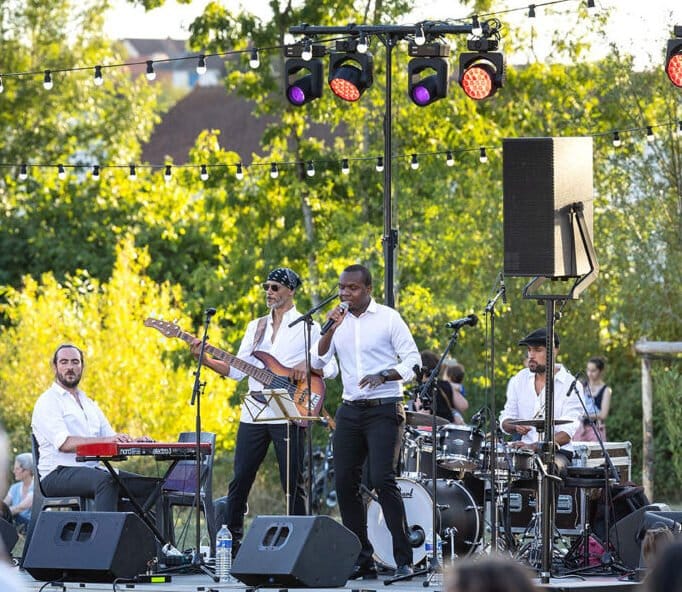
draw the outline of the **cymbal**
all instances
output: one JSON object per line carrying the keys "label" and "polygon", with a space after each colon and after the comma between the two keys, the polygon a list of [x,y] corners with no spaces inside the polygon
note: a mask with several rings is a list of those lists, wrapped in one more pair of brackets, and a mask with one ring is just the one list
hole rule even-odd
{"label": "cymbal", "polygon": [[[406,411],[406,424],[413,426],[431,426],[432,424],[433,416],[428,413],[410,411]],[[444,425],[448,423],[445,419],[439,416],[436,416],[436,426]]]}
{"label": "cymbal", "polygon": [[[534,419],[526,419],[510,420],[511,425],[526,426],[533,427],[541,431],[545,428],[545,418],[536,418]],[[555,419],[554,421],[555,425],[560,425],[569,424],[573,422],[573,420],[567,419]]]}

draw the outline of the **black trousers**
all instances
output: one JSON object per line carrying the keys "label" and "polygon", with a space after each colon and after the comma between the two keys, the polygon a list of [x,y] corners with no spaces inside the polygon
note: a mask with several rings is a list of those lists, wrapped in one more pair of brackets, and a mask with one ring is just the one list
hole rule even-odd
{"label": "black trousers", "polygon": [[[125,494],[108,471],[89,467],[59,466],[40,481],[46,496],[82,496],[88,498],[94,498],[94,511],[114,512],[119,510],[119,500]],[[119,470],[118,476],[128,489],[131,495],[142,505],[152,493],[158,484],[158,479],[139,475]]]}
{"label": "black trousers", "polygon": [[361,492],[362,468],[367,458],[369,481],[375,489],[388,528],[392,536],[394,558],[397,565],[412,565],[412,551],[406,531],[405,511],[400,491],[396,482],[396,469],[404,421],[404,412],[401,402],[372,407],[358,407],[342,404],[336,413],[336,429],[334,435],[334,458],[337,496],[343,524],[359,538],[362,548],[357,563],[363,566],[373,562],[373,548],[368,538],[367,525],[367,512]]}
{"label": "black trousers", "polygon": [[266,455],[270,442],[274,444],[275,451],[279,467],[280,482],[285,495],[287,490],[287,465],[289,465],[289,490],[290,494],[288,507],[289,515],[306,515],[305,492],[302,475],[303,459],[305,448],[305,429],[294,424],[289,424],[289,462],[287,462],[287,424],[250,423],[240,422],[237,434],[234,462],[234,475],[228,487],[228,493],[224,516],[219,516],[230,530],[235,542],[241,541],[244,531],[244,518],[247,508],[247,500],[259,469]]}

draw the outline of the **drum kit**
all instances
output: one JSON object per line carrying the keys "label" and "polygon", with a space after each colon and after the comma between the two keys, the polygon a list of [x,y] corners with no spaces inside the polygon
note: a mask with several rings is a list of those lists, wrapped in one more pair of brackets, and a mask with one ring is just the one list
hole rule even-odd
{"label": "drum kit", "polygon": [[[453,424],[437,417],[435,438],[432,432],[432,416],[428,413],[407,411],[400,464],[400,475],[397,481],[404,503],[407,523],[415,565],[426,558],[425,544],[434,530],[432,457],[435,443],[436,467],[435,485],[437,504],[437,522],[435,529],[443,543],[443,556],[447,560],[483,552],[486,547],[484,535],[491,511],[496,511],[498,516],[509,506],[509,497],[512,484],[526,484],[538,480],[543,469],[533,451],[520,448],[513,448],[499,439],[495,451],[491,450],[490,439],[478,426]],[[368,535],[374,548],[376,560],[390,568],[395,568],[392,540],[377,499],[370,499],[367,511]],[[530,426],[542,431],[544,427],[544,420],[515,420],[516,425]],[[516,546],[511,529],[505,528],[505,547],[511,551]],[[491,496],[486,494],[493,486],[498,494],[496,508],[485,507]],[[500,525],[509,523],[500,519]],[[556,419],[557,424],[565,422]]]}

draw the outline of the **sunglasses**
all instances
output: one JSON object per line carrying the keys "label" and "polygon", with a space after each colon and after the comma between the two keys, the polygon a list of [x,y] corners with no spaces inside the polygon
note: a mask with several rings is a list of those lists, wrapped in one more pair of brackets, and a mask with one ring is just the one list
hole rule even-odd
{"label": "sunglasses", "polygon": [[271,291],[276,292],[279,290],[280,286],[277,284],[264,283],[260,285],[264,291],[273,290]]}

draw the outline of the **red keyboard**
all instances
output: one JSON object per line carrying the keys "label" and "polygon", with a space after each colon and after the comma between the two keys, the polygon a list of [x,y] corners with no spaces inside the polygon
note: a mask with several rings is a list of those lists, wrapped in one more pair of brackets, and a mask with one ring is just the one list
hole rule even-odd
{"label": "red keyboard", "polygon": [[[103,460],[124,460],[130,456],[152,456],[159,460],[179,460],[195,458],[196,446],[194,442],[135,442],[125,443],[103,442],[93,442],[87,444],[79,445],[76,450],[76,460],[80,461]],[[211,453],[211,444],[203,441],[200,445],[200,451],[203,456]]]}

